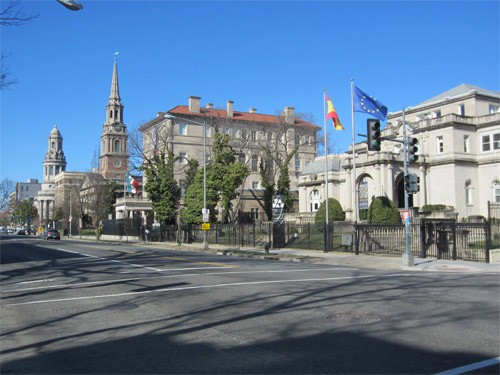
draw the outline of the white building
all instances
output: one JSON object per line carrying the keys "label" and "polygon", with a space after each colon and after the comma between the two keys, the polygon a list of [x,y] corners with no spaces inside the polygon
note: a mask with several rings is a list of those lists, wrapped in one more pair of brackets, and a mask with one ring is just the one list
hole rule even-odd
{"label": "white building", "polygon": [[[409,173],[416,173],[420,179],[420,192],[410,196],[410,207],[421,207],[431,204],[442,204],[453,207],[459,219],[474,215],[487,216],[487,201],[500,203],[500,93],[486,90],[472,85],[462,84],[450,90],[405,110],[405,121],[408,126],[408,136],[418,138],[419,156],[417,162],[409,164]],[[337,199],[345,210],[347,221],[360,217],[359,210],[366,209],[374,196],[384,195],[392,199],[399,208],[404,208],[404,176],[402,143],[383,140],[381,152],[368,151],[366,142],[356,144],[356,173],[355,186],[357,190],[356,216],[353,211],[353,178],[352,147],[345,155],[332,155],[328,157],[328,197]],[[300,177],[299,188],[300,213],[315,212],[325,197],[325,160],[320,158],[306,167]],[[381,136],[402,140],[402,111],[388,114],[388,121]]]}

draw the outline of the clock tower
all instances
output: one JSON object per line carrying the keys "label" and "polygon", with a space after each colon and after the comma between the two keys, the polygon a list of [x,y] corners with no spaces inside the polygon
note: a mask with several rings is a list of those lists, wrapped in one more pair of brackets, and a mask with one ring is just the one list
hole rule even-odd
{"label": "clock tower", "polygon": [[99,172],[107,179],[120,181],[124,181],[126,173],[128,170],[128,151],[127,147],[128,135],[127,128],[123,121],[123,106],[119,95],[118,72],[116,54],[114,62],[110,95],[106,109],[106,120],[103,125],[101,137],[101,141],[99,163]]}

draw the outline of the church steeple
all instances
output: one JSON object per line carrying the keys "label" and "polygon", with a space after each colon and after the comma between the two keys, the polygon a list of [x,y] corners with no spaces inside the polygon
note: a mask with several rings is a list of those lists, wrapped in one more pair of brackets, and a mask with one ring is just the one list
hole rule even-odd
{"label": "church steeple", "polygon": [[99,169],[101,174],[108,179],[119,180],[123,181],[125,177],[125,173],[128,169],[128,152],[127,148],[128,134],[126,125],[123,122],[123,107],[119,93],[117,59],[117,53],[115,53],[115,58],[112,77],[110,96],[106,108],[106,121],[104,122],[101,137],[101,145],[99,163]]}
{"label": "church steeple", "polygon": [[105,125],[111,125],[115,123],[123,123],[123,107],[119,93],[118,73],[117,60],[117,53],[115,53],[115,59],[113,69],[112,79],[111,86],[110,95],[106,109],[107,108],[106,120]]}
{"label": "church steeple", "polygon": [[43,182],[53,182],[56,175],[64,171],[67,165],[65,157],[63,150],[63,138],[56,125],[55,124],[48,138],[48,149],[43,162]]}

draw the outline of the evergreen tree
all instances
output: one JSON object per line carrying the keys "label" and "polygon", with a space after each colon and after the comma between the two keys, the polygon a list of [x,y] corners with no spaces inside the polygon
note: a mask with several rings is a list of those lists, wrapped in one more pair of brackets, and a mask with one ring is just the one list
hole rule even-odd
{"label": "evergreen tree", "polygon": [[146,182],[144,188],[148,194],[151,201],[153,210],[158,221],[163,224],[173,223],[175,220],[176,212],[180,197],[180,189],[174,177],[174,163],[176,160],[171,150],[158,152],[144,169],[144,174],[146,178]]}
{"label": "evergreen tree", "polygon": [[383,196],[379,196],[374,199],[371,203],[368,210],[368,219],[369,223],[376,224],[401,224],[401,217],[394,203],[387,197]]}
{"label": "evergreen tree", "polygon": [[[212,147],[210,160],[206,166],[206,208],[210,210],[210,221],[215,221],[215,208],[220,198],[223,214],[223,221],[227,223],[232,207],[232,202],[238,195],[238,190],[249,173],[248,167],[244,164],[236,160],[233,149],[229,145],[229,136],[216,133]],[[203,194],[203,175],[204,171],[201,167],[197,172],[194,182],[188,188],[186,192],[185,201],[186,206],[182,213],[182,220],[186,223],[194,223],[198,224],[202,222]]]}
{"label": "evergreen tree", "polygon": [[[328,217],[329,219],[329,223],[332,223],[334,221],[345,221],[345,214],[339,201],[333,198],[328,198],[328,209],[329,213]],[[316,213],[315,218],[315,224],[322,224],[326,223],[326,202],[322,202]]]}

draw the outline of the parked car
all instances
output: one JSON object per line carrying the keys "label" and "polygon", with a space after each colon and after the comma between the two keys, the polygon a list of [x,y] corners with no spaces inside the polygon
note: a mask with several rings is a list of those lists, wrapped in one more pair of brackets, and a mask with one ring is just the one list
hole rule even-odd
{"label": "parked car", "polygon": [[59,231],[54,229],[51,229],[46,232],[45,233],[43,239],[44,237],[44,240],[52,239],[56,240],[60,240],[60,235]]}
{"label": "parked car", "polygon": [[26,235],[26,234],[25,230],[21,229],[17,231],[17,235]]}

